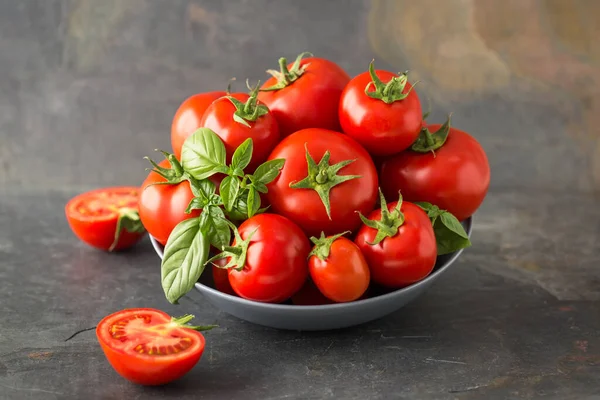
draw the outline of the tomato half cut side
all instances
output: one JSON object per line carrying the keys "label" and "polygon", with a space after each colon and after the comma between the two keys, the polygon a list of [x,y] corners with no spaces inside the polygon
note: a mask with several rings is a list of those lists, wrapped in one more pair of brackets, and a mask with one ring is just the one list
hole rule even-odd
{"label": "tomato half cut side", "polygon": [[97,189],[80,194],[69,200],[65,207],[66,218],[74,234],[82,241],[93,247],[108,251],[122,250],[131,247],[141,239],[145,230],[139,219],[138,206],[139,188],[126,186]]}
{"label": "tomato half cut side", "polygon": [[98,325],[96,329],[97,338],[109,362],[116,372],[129,381],[143,385],[162,385],[180,378],[192,369],[201,357],[205,346],[205,340],[202,334],[196,331],[210,329],[215,326],[192,327],[185,324],[194,316],[186,316],[179,318],[172,318],[167,314],[159,310],[148,308],[133,308],[119,311],[104,318]]}

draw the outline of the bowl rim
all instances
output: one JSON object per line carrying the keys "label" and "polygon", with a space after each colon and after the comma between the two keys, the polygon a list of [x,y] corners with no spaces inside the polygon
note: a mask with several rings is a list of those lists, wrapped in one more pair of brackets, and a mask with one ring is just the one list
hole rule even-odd
{"label": "bowl rim", "polygon": [[[197,282],[195,284],[195,289],[202,293],[206,292],[225,301],[229,301],[237,303],[241,305],[281,311],[320,311],[333,310],[355,306],[369,305],[409,293],[429,284],[453,264],[465,249],[463,248],[453,253],[449,259],[440,267],[422,280],[405,287],[377,296],[350,302],[319,305],[295,305],[259,302],[246,299],[221,292],[204,284]],[[152,235],[148,234],[152,245],[157,254],[162,260],[163,256],[163,251],[162,246]],[[470,239],[473,226],[473,215],[462,222],[466,225],[466,233]]]}

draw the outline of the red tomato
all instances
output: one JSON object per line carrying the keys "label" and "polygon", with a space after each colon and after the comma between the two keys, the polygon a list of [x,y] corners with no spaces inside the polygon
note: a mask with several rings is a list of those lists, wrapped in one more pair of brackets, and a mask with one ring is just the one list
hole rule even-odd
{"label": "red tomato", "polygon": [[265,213],[255,216],[243,222],[238,229],[241,240],[234,239],[232,246],[237,246],[241,249],[246,249],[245,256],[237,260],[237,264],[240,270],[233,268],[229,269],[229,280],[233,289],[240,297],[260,302],[279,303],[288,299],[302,287],[308,276],[307,259],[310,249],[309,241],[300,228],[288,219],[280,215]]}
{"label": "red tomato", "polygon": [[[96,335],[107,359],[116,372],[129,381],[144,385],[162,385],[180,378],[188,372],[200,359],[205,347],[205,340],[202,334],[185,324],[194,316],[186,316],[179,319],[173,319],[163,311],[147,308],[135,308],[120,311],[110,315],[101,320],[96,329]],[[213,327],[194,327],[198,330],[206,330]]]}
{"label": "red tomato", "polygon": [[173,118],[171,130],[171,141],[173,152],[177,159],[181,159],[181,151],[184,141],[201,126],[200,121],[206,109],[210,106],[212,102],[221,97],[226,95],[227,93],[223,91],[215,91],[213,92],[201,93],[193,95],[188,98],[180,105]]}
{"label": "red tomato", "polygon": [[89,245],[100,249],[109,251],[126,249],[131,247],[139,241],[145,232],[138,213],[138,200],[139,187],[110,187],[94,190],[80,194],[69,200],[65,207],[66,218],[74,234],[81,240]]}
{"label": "red tomato", "polygon": [[[216,289],[221,292],[235,296],[237,295],[231,286],[229,279],[229,273],[227,269],[216,267],[218,266],[213,265],[212,268],[213,280],[215,288]],[[226,265],[227,259],[214,260],[214,264],[220,265],[222,267]]]}
{"label": "red tomato", "polygon": [[[433,152],[421,153],[409,150],[392,157],[384,162],[380,170],[381,183],[382,189],[386,198],[394,198],[400,190],[406,200],[415,202],[420,201],[429,202],[451,213],[460,221],[464,220],[474,214],[482,203],[488,191],[490,180],[490,169],[486,153],[480,145],[471,135],[451,127],[446,140],[442,146]],[[430,132],[437,132],[440,128],[440,124],[428,125]]]}
{"label": "red tomato", "polygon": [[[376,202],[378,182],[377,171],[369,154],[356,142],[346,135],[323,129],[314,128],[299,131],[289,136],[279,143],[268,158],[272,160],[282,158],[286,160],[280,174],[268,187],[267,198],[274,212],[286,216],[296,223],[310,236],[317,236],[323,231],[328,235],[344,231],[353,231],[359,227],[360,219],[356,211],[367,213],[372,210]],[[332,187],[329,192],[330,218],[325,203],[317,191],[328,187]],[[305,179],[310,175],[306,153],[307,149],[315,164],[322,163],[313,168],[312,178]],[[340,169],[334,164],[351,161]],[[324,158],[328,150],[330,154],[330,161]],[[340,183],[344,179],[353,178],[350,176],[360,176]],[[300,186],[312,187],[317,189],[307,188],[296,188]]]}
{"label": "red tomato", "polygon": [[[364,223],[356,235],[355,242],[365,257],[370,268],[372,282],[388,287],[399,288],[419,281],[429,275],[435,266],[437,254],[436,241],[432,225],[426,213],[418,206],[409,202],[402,202],[399,213],[397,209],[398,202],[393,202],[386,206],[384,199],[382,203],[389,212],[389,218],[382,219],[382,209],[374,210],[368,217],[370,226]],[[381,224],[385,225],[382,231],[389,230],[397,232],[392,236],[385,236],[378,244],[376,238],[379,231],[376,226]],[[401,222],[400,227],[396,225]]]}
{"label": "red tomato", "polygon": [[[142,185],[142,189],[139,199],[139,212],[142,223],[148,232],[161,244],[166,245],[169,235],[177,224],[186,219],[199,217],[201,210],[196,209],[191,211],[189,214],[185,212],[190,202],[194,197],[188,181],[184,181],[176,184],[154,184],[168,181],[163,177],[152,170]],[[169,161],[166,159],[157,164],[161,167],[166,168],[170,167]]]}
{"label": "red tomato", "polygon": [[[361,144],[374,156],[381,156],[394,154],[406,149],[418,138],[422,121],[422,114],[421,105],[417,94],[409,82],[405,80],[405,75],[397,75],[387,71],[377,70],[376,74],[378,83],[374,84],[373,75],[368,71],[353,78],[342,93],[339,105],[339,117],[342,130]],[[387,96],[382,94],[383,99],[371,97],[365,93],[366,87],[373,97],[385,92],[383,88],[386,84],[397,92],[394,97],[394,90],[389,91],[393,95]]]}
{"label": "red tomato", "polygon": [[[247,125],[234,119],[234,115],[242,105],[237,106],[227,97],[223,97],[210,104],[200,122],[201,126],[212,129],[222,140],[226,147],[228,165],[236,148],[249,138],[253,139],[253,149],[252,158],[247,170],[252,171],[265,161],[271,151],[279,141],[280,136],[277,122],[270,111],[260,102],[251,104],[250,113],[259,106],[264,114],[257,117],[256,121],[245,120]],[[231,97],[239,102],[246,103],[251,97],[247,94],[236,94]],[[241,114],[243,119],[244,112],[242,107]]]}
{"label": "red tomato", "polygon": [[358,246],[350,240],[338,234],[327,238],[323,235],[318,239],[313,237],[311,239],[315,244],[308,262],[310,277],[323,295],[336,302],[349,302],[359,299],[367,290],[370,280],[369,268],[365,259]]}
{"label": "red tomato", "polygon": [[291,299],[293,304],[297,305],[301,305],[308,306],[317,305],[334,304],[334,302],[323,295],[311,279],[308,279],[300,290],[293,295]]}
{"label": "red tomato", "polygon": [[[282,138],[296,131],[307,128],[321,128],[339,131],[338,108],[341,93],[346,85],[350,80],[350,76],[338,65],[326,59],[313,57],[302,59],[303,53],[289,66],[285,58],[280,58],[280,71],[264,83],[258,96],[259,100],[267,105],[277,120]],[[264,91],[274,87],[281,87],[275,90]]]}

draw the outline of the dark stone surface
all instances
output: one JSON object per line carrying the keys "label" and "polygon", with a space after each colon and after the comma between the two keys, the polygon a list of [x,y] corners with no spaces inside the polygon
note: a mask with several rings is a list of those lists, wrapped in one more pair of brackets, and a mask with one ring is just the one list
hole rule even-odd
{"label": "dark stone surface", "polygon": [[[301,1],[20,0],[0,0],[0,316],[0,399],[141,399],[164,398],[242,399],[327,398],[360,399],[600,399],[600,211],[597,206],[600,183],[599,99],[600,58],[592,19],[572,23],[570,10],[557,10],[559,2],[511,1],[466,2],[457,0]],[[264,69],[274,67],[280,55],[291,57],[304,50],[338,61],[351,75],[362,71],[374,56],[380,68],[410,69],[424,81],[419,90],[424,103],[430,97],[435,121],[454,110],[453,124],[472,133],[488,151],[493,175],[489,196],[475,219],[472,248],[424,295],[399,312],[371,324],[335,332],[307,333],[277,331],[241,322],[210,307],[196,291],[174,307],[164,300],[159,281],[159,261],[147,240],[128,253],[113,255],[96,251],[77,241],[65,223],[63,207],[68,198],[82,191],[104,185],[139,184],[145,175],[143,157],[156,148],[168,148],[170,120],[179,103],[193,92],[223,88],[234,75],[241,90],[244,78],[264,79]],[[206,333],[208,347],[201,362],[183,380],[162,388],[141,388],[120,379],[106,362],[91,330],[67,340],[74,332],[91,327],[112,311],[139,306],[160,308],[172,314],[194,313],[199,322],[220,324],[220,328]],[[594,2],[571,1],[582,15],[600,15]],[[440,79],[440,64],[449,78]]]}

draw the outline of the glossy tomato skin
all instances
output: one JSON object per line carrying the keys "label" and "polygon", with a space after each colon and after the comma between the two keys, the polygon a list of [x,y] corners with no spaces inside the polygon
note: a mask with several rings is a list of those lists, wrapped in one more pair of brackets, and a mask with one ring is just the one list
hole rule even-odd
{"label": "glossy tomato skin", "polygon": [[[185,343],[191,343],[188,347],[178,353],[152,355],[147,352],[141,353],[135,350],[136,343],[144,343],[144,332],[131,334],[135,338],[130,338],[126,336],[115,338],[111,330],[116,321],[138,316],[147,318],[150,322],[143,321],[147,326],[155,326],[159,324],[169,324],[171,317],[162,311],[148,308],[137,308],[135,309],[126,309],[107,316],[97,325],[96,332],[97,338],[107,359],[116,372],[124,378],[132,382],[143,385],[153,386],[166,384],[180,378],[192,369],[200,359],[205,347],[205,340],[203,335],[190,329],[178,328],[163,331],[163,339],[165,344],[174,339],[170,335],[190,339]],[[139,342],[134,342],[137,337]],[[161,340],[160,336],[157,340]]]}
{"label": "glossy tomato skin", "polygon": [[[229,281],[229,273],[227,269],[216,267],[218,266],[212,265],[212,272],[215,289],[219,290],[219,291],[230,295],[237,296],[231,285]],[[213,263],[221,266],[222,267],[226,265],[229,259],[225,258],[214,261]]]}
{"label": "glossy tomato skin", "polygon": [[[382,191],[388,200],[397,196],[400,190],[404,199],[413,202],[422,201],[431,203],[453,214],[458,220],[462,221],[474,214],[482,203],[487,193],[490,182],[490,169],[488,159],[484,150],[474,138],[465,132],[451,127],[446,141],[443,146],[432,153],[419,153],[408,150],[392,157],[382,163],[380,171]],[[441,126],[436,124],[427,126],[431,132],[437,131]]]}
{"label": "glossy tomato skin", "polygon": [[[273,91],[260,92],[257,98],[267,105],[277,120],[282,137],[287,136],[296,131],[307,128],[321,128],[339,131],[338,106],[341,94],[345,86],[350,80],[350,76],[339,66],[335,63],[326,59],[313,57],[301,60],[300,64],[307,67],[305,72],[295,81],[284,88]],[[272,77],[263,84],[261,90],[270,87],[277,83],[276,79]],[[292,69],[289,63],[287,69]]]}
{"label": "glossy tomato skin", "polygon": [[[339,105],[339,118],[343,132],[352,137],[367,149],[372,156],[384,156],[394,154],[406,149],[417,139],[422,123],[422,111],[420,101],[416,91],[411,89],[411,84],[407,83],[402,93],[410,93],[406,98],[387,104],[381,100],[371,98],[365,94],[365,88],[372,80],[368,71],[353,78],[342,93]],[[397,75],[387,71],[377,70],[376,74],[385,84]],[[369,91],[374,91],[373,84]]]}
{"label": "glossy tomato skin", "polygon": [[[226,148],[227,162],[230,163],[233,154],[236,148],[249,138],[253,139],[253,150],[252,159],[247,169],[248,171],[253,172],[261,163],[265,161],[271,151],[279,141],[280,137],[278,125],[272,113],[270,112],[260,117],[255,121],[248,121],[250,128],[236,121],[232,118],[237,109],[233,104],[226,96],[213,102],[206,110],[200,122],[201,126],[213,130],[222,140]],[[250,96],[246,94],[235,94],[235,98],[245,103]]]}
{"label": "glossy tomato skin", "polygon": [[[178,223],[186,219],[199,217],[201,210],[193,210],[188,214],[184,212],[194,196],[192,192],[188,180],[177,184],[154,184],[167,181],[163,177],[156,173],[151,171],[146,179],[143,183],[139,199],[139,212],[141,221],[148,232],[151,235],[161,244],[166,245],[169,235]],[[166,168],[170,167],[169,161],[165,159],[159,163],[159,166]]]}
{"label": "glossy tomato skin", "polygon": [[250,234],[254,232],[248,248],[246,262],[242,270],[238,271],[234,269],[229,269],[229,280],[233,289],[240,297],[250,300],[268,303],[279,303],[288,299],[302,287],[308,277],[307,258],[310,251],[309,241],[300,228],[288,219],[280,215],[266,213],[255,216],[243,222],[238,229],[242,239],[246,240]]}
{"label": "glossy tomato skin", "polygon": [[324,261],[314,255],[310,257],[308,262],[310,275],[313,281],[323,295],[336,302],[349,302],[359,299],[366,291],[369,285],[370,279],[370,272],[366,261],[358,246],[350,240],[344,237],[340,237],[332,243],[329,255]]}
{"label": "glossy tomato skin", "polygon": [[[137,199],[140,189],[136,187],[130,187],[111,187],[92,190],[78,195],[69,200],[65,207],[65,212],[67,221],[75,236],[85,243],[95,248],[106,251],[110,249],[113,244],[118,221],[118,214],[114,212],[102,212],[98,215],[83,214],[77,210],[81,206],[89,205],[89,201],[97,201],[101,203],[104,201],[100,197],[107,193],[130,195],[128,207],[137,208]],[[116,251],[128,249],[141,240],[145,232],[129,232],[123,229],[116,244],[111,251]]]}
{"label": "glossy tomato skin", "polygon": [[177,159],[181,159],[181,151],[184,141],[195,131],[201,126],[200,121],[204,113],[211,103],[217,99],[227,94],[223,91],[210,92],[195,94],[186,99],[179,107],[176,112],[173,119],[171,129],[171,141],[173,152]]}
{"label": "glossy tomato skin", "polygon": [[[274,212],[285,216],[295,222],[310,236],[319,236],[322,230],[327,235],[356,230],[361,224],[357,211],[368,214],[376,204],[378,185],[377,171],[371,158],[362,146],[346,135],[324,129],[314,128],[299,131],[287,137],[280,142],[269,156],[269,160],[281,158],[286,160],[280,174],[268,187],[267,199]],[[292,189],[289,184],[300,181],[308,175],[305,144],[317,164],[328,149],[331,155],[330,165],[346,160],[357,160],[338,171],[338,175],[359,175],[362,177],[344,182],[332,188],[330,192],[331,221],[317,192],[311,189]]]}
{"label": "glossy tomato skin", "polygon": [[[392,237],[387,237],[377,245],[370,245],[374,240],[377,233],[376,229],[363,225],[358,232],[355,241],[367,261],[370,268],[372,281],[385,287],[400,288],[419,281],[423,279],[430,274],[435,265],[437,254],[436,240],[431,223],[426,213],[417,205],[404,201],[401,207],[405,220],[398,233]],[[373,220],[381,220],[381,209],[372,212],[367,218]],[[398,202],[388,203],[388,208],[391,212]]]}

